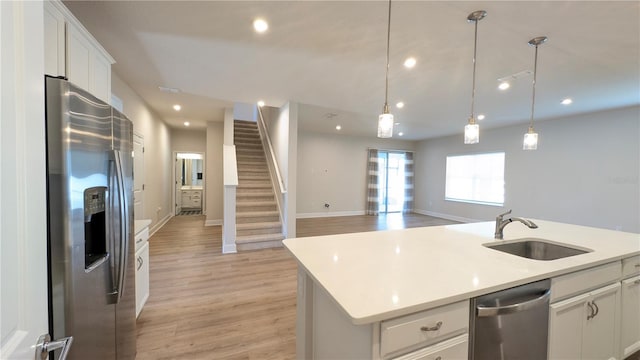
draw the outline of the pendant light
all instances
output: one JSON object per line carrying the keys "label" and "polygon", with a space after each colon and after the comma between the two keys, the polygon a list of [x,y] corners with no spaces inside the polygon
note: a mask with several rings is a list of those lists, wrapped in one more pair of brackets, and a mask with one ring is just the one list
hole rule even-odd
{"label": "pendant light", "polygon": [[534,68],[532,86],[532,95],[531,114],[529,127],[528,132],[524,134],[523,150],[536,150],[538,141],[538,134],[534,130],[533,125],[534,115],[536,86],[537,66],[538,50],[538,46],[546,42],[549,39],[545,36],[539,36],[541,37],[536,37],[530,40],[528,44],[535,47]]}
{"label": "pendant light", "polygon": [[478,22],[487,16],[487,12],[483,10],[477,10],[468,15],[467,21],[475,23],[474,53],[473,54],[473,73],[471,103],[471,111],[468,123],[465,127],[464,136],[464,144],[475,144],[479,142],[479,126],[476,122],[476,119],[474,115],[475,87],[476,73],[477,36]]}
{"label": "pendant light", "polygon": [[388,104],[388,84],[389,62],[389,54],[390,32],[391,6],[391,0],[389,0],[388,9],[388,18],[387,41],[386,64],[385,87],[385,100],[383,108],[382,114],[379,115],[377,138],[391,138],[393,133],[394,117],[390,112],[390,108]]}

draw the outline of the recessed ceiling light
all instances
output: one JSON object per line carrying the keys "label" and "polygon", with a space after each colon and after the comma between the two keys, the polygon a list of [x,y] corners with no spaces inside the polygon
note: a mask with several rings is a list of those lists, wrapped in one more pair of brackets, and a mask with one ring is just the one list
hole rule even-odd
{"label": "recessed ceiling light", "polygon": [[177,104],[175,104],[174,106],[173,104],[173,109],[176,111],[180,111],[181,109],[181,105]]}
{"label": "recessed ceiling light", "polygon": [[185,123],[184,121],[184,126],[188,127],[189,125],[190,127],[190,124],[187,120]]}
{"label": "recessed ceiling light", "polygon": [[335,130],[339,130],[337,131],[341,130],[341,126],[339,125],[338,124],[335,128],[337,129]]}
{"label": "recessed ceiling light", "polygon": [[257,104],[259,107],[263,107],[265,104],[265,102],[261,100],[257,102]]}
{"label": "recessed ceiling light", "polygon": [[397,108],[402,108],[404,107],[404,103],[402,102],[398,102],[396,105]]}
{"label": "recessed ceiling light", "polygon": [[573,102],[571,98],[566,98],[561,101],[561,104],[565,105],[569,105]]}
{"label": "recessed ceiling light", "polygon": [[399,132],[398,135],[399,136],[403,136],[403,132]]}
{"label": "recessed ceiling light", "polygon": [[498,87],[501,90],[508,90],[506,89],[510,88],[510,83],[505,81],[503,82],[501,82]]}
{"label": "recessed ceiling light", "polygon": [[256,32],[261,33],[263,33],[268,30],[268,23],[263,19],[257,18],[259,19],[255,19],[253,23],[253,26]]}
{"label": "recessed ceiling light", "polygon": [[483,120],[485,119],[485,115],[483,114],[479,114],[477,117],[478,120]]}
{"label": "recessed ceiling light", "polygon": [[407,68],[413,68],[416,64],[417,62],[415,58],[413,57],[408,57],[404,62],[404,66]]}

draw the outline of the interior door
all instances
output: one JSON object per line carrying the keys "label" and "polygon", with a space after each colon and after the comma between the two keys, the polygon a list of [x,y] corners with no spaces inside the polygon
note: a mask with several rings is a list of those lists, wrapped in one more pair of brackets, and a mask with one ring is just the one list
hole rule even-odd
{"label": "interior door", "polygon": [[143,207],[144,189],[144,140],[142,136],[134,132],[133,136],[134,158],[134,182],[133,186],[134,198],[134,213],[135,219],[144,219]]}
{"label": "interior door", "polygon": [[34,347],[39,336],[48,332],[47,287],[47,251],[45,173],[44,89],[43,2],[24,2],[0,1],[0,100],[0,164],[0,244],[1,282],[0,306],[0,359],[35,359]]}

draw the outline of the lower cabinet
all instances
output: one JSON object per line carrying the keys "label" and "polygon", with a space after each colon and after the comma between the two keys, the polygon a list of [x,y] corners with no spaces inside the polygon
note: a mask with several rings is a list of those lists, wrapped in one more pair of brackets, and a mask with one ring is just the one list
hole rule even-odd
{"label": "lower cabinet", "polygon": [[618,282],[550,305],[549,334],[549,359],[619,359],[620,297],[622,285]]}
{"label": "lower cabinet", "polygon": [[464,334],[457,337],[441,342],[429,347],[395,358],[394,360],[449,360],[468,359],[468,334]]}
{"label": "lower cabinet", "polygon": [[640,276],[636,276],[622,281],[622,301],[621,299],[623,315],[621,321],[622,325],[621,338],[621,346],[623,353],[623,358],[628,356],[640,350]]}
{"label": "lower cabinet", "polygon": [[383,359],[391,358],[401,360],[429,359],[433,360],[458,359],[467,359],[468,351],[469,301],[463,301],[389,320],[382,321],[380,326],[381,330],[380,354]]}
{"label": "lower cabinet", "polygon": [[149,296],[149,244],[147,241],[136,253],[136,264],[135,262],[136,270],[136,317],[138,317]]}

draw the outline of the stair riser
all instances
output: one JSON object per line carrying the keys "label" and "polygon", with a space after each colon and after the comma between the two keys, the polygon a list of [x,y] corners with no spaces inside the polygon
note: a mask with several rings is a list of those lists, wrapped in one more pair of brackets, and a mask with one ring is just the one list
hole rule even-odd
{"label": "stair riser", "polygon": [[239,244],[238,243],[236,247],[238,251],[247,251],[265,249],[270,248],[283,247],[282,242],[283,241],[279,240],[277,241],[261,242],[255,243]]}
{"label": "stair riser", "polygon": [[236,209],[237,214],[244,212],[267,211],[277,211],[277,206],[274,205],[244,206],[237,204]]}
{"label": "stair riser", "polygon": [[267,228],[265,229],[257,229],[243,230],[237,229],[236,231],[236,235],[239,236],[258,235],[277,234],[281,234],[281,228]]}
{"label": "stair riser", "polygon": [[272,222],[279,221],[279,216],[275,215],[276,216],[266,216],[244,217],[238,217],[236,218],[236,222],[237,224],[241,224],[257,222]]}

